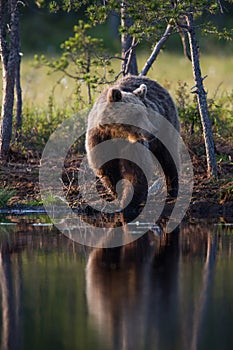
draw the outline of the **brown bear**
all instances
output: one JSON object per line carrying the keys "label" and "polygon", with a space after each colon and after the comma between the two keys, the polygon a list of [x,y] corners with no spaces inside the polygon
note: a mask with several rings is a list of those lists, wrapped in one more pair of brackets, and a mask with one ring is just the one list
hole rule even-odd
{"label": "brown bear", "polygon": [[[152,166],[153,161],[150,155],[154,155],[162,167],[166,180],[168,192],[172,197],[176,197],[178,190],[178,173],[177,164],[179,164],[179,154],[178,139],[180,128],[176,107],[168,91],[155,81],[142,76],[132,76],[130,75],[125,77],[112,86],[107,88],[96,101],[88,117],[88,123],[86,137],[86,148],[88,161],[90,166],[103,185],[109,189],[113,196],[117,197],[117,183],[121,180],[127,180],[134,186],[134,193],[130,205],[137,206],[145,201],[148,193],[148,185],[144,169]],[[147,147],[149,151],[147,155],[143,157],[142,162],[143,166],[141,167],[134,163],[132,159],[126,159],[122,156],[119,149],[119,156],[109,160],[103,164],[99,161],[105,152],[93,151],[95,147],[105,141],[116,139],[116,138],[125,139],[130,144],[140,143]],[[169,149],[173,152],[172,156],[166,147],[160,139],[155,136],[159,134],[167,139],[170,145]],[[167,128],[166,120],[170,122],[174,128]],[[123,190],[123,197],[127,197],[127,188]],[[127,187],[125,181],[122,185]],[[135,148],[137,153],[138,157],[138,149]],[[122,198],[123,203],[126,198]]]}

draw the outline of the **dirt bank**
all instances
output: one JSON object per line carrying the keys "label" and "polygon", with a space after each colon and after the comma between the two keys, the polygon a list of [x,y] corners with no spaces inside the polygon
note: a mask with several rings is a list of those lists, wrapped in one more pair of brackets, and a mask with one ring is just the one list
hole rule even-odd
{"label": "dirt bank", "polygon": [[[197,156],[198,151],[194,144],[190,152],[193,164],[194,174],[194,186],[192,198],[189,209],[186,215],[187,219],[198,218],[216,218],[223,217],[230,220],[233,220],[233,147],[229,144],[227,145],[219,143],[216,145],[217,154],[222,155],[222,159],[218,155],[218,179],[209,179],[206,175],[206,160],[204,155]],[[35,157],[31,156],[23,157],[17,152],[12,152],[11,159],[8,164],[0,164],[0,177],[1,189],[5,188],[15,191],[6,205],[10,207],[32,207],[42,205],[39,186],[39,166],[40,162],[39,157]],[[62,177],[64,184],[64,190],[70,200],[74,200],[77,189],[77,177],[78,169],[81,157],[72,153],[67,159]],[[5,203],[1,202],[0,207],[4,207]]]}

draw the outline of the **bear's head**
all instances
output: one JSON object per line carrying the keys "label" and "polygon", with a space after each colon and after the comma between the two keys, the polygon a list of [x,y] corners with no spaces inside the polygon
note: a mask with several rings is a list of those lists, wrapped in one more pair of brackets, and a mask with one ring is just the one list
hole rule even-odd
{"label": "bear's head", "polygon": [[115,102],[134,103],[139,104],[143,103],[144,98],[145,99],[147,91],[147,87],[145,84],[141,84],[139,88],[135,89],[133,92],[129,92],[121,91],[121,90],[117,88],[113,88],[109,89],[107,96],[107,102],[110,103]]}
{"label": "bear's head", "polygon": [[[112,136],[121,137],[125,138],[124,131],[125,131],[130,142],[136,142],[141,139],[145,141],[153,135],[157,135],[156,119],[156,113],[158,113],[148,106],[146,101],[147,87],[145,84],[141,84],[140,86],[131,92],[121,91],[118,86],[114,86],[108,89],[96,102],[89,115],[88,122],[88,129],[98,127],[103,133],[107,128],[111,129]],[[137,128],[145,131],[143,132],[136,132]]]}

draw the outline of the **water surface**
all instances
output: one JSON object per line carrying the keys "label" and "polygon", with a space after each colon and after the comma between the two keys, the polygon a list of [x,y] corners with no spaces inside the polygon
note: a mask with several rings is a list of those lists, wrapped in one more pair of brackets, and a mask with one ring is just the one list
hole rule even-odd
{"label": "water surface", "polygon": [[1,217],[0,234],[0,293],[1,297],[0,314],[0,339],[1,349],[29,349],[70,350],[81,349],[85,350],[130,349],[176,350],[199,349],[233,349],[233,226],[226,222],[213,225],[204,223],[182,224],[179,230],[163,240],[146,235],[136,242],[121,249],[94,249],[81,246],[59,233],[48,221],[45,216],[40,218]]}

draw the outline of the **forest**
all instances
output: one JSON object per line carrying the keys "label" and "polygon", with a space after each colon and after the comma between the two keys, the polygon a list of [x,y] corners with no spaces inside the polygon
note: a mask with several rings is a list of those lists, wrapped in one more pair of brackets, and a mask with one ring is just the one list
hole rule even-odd
{"label": "forest", "polygon": [[[25,1],[9,0],[1,3],[0,13],[1,25],[2,105],[1,122],[0,205],[3,209],[8,206],[42,206],[39,185],[39,165],[43,150],[50,136],[62,122],[74,114],[92,106],[95,100],[106,87],[127,74],[145,75],[156,80],[168,89],[176,103],[181,124],[181,135],[189,151],[194,171],[194,188],[190,207],[187,216],[202,216],[204,206],[206,214],[218,216],[223,213],[227,215],[233,211],[233,140],[232,136],[233,120],[233,103],[232,74],[233,70],[232,45],[232,20],[233,6],[231,1],[197,1],[193,2],[165,1],[156,1],[152,3],[148,1],[127,2],[113,1]],[[63,181],[65,195],[73,205],[78,202],[76,190],[76,173],[84,151],[84,138],[80,138],[72,147],[67,156]],[[80,116],[80,127],[85,125],[85,120]]]}
{"label": "forest", "polygon": [[227,0],[26,0],[0,0],[0,92],[2,104],[0,123],[0,350],[132,350],[168,350],[233,349],[233,279],[233,41],[233,0]]}

